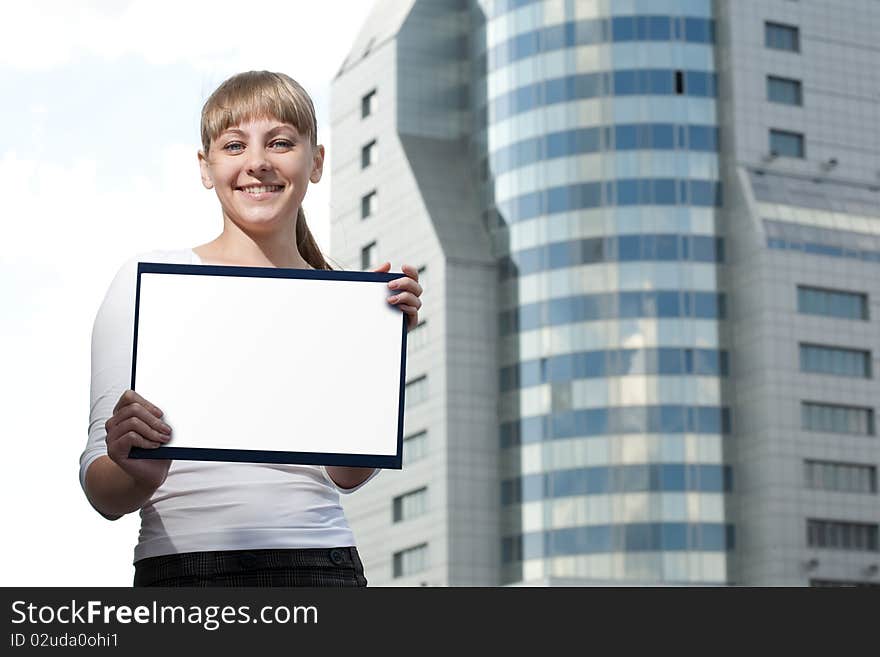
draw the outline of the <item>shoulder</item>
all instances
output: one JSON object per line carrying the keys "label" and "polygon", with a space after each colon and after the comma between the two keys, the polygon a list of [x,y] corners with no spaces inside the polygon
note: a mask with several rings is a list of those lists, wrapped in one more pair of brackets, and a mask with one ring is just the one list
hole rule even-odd
{"label": "shoulder", "polygon": [[160,249],[147,251],[139,252],[131,256],[120,265],[117,272],[117,276],[124,274],[130,276],[136,275],[138,263],[189,264],[196,264],[195,255],[191,249]]}
{"label": "shoulder", "polygon": [[146,251],[139,253],[132,257],[129,261],[134,263],[141,262],[148,262],[172,264],[190,264],[195,263],[195,255],[192,249],[187,248],[183,249],[166,249]]}
{"label": "shoulder", "polygon": [[139,252],[129,257],[118,266],[115,274],[107,290],[105,297],[104,304],[119,302],[128,303],[129,297],[133,298],[134,294],[138,267],[138,263],[145,262],[175,264],[195,264],[194,255],[191,249],[164,249]]}

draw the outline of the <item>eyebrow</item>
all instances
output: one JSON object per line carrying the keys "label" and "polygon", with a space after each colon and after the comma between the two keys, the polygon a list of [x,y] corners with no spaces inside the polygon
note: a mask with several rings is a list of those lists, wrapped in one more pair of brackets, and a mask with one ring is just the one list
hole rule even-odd
{"label": "eyebrow", "polygon": [[[299,131],[293,126],[289,124],[280,124],[266,132],[267,135],[272,135],[289,129],[294,131],[299,136]],[[243,135],[247,134],[245,132],[237,128],[228,128],[222,132],[218,137],[221,137],[226,134],[229,133]]]}

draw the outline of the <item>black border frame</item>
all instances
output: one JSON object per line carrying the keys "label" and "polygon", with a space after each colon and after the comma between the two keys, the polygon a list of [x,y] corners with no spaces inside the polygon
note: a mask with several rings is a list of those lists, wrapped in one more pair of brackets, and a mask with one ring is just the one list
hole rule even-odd
{"label": "black border frame", "polygon": [[[128,455],[133,458],[172,459],[188,460],[281,463],[398,469],[402,468],[403,423],[407,340],[406,313],[401,312],[401,327],[402,331],[397,433],[397,450],[395,455],[374,455],[315,452],[293,452],[270,450],[251,450],[163,447],[152,449],[133,447]],[[406,276],[402,273],[390,272],[386,273],[332,270],[314,270],[304,269],[139,262],[137,272],[131,376],[131,389],[136,390],[136,371],[141,280],[142,273],[221,276],[238,276],[260,278],[291,278],[321,280],[387,282]]]}

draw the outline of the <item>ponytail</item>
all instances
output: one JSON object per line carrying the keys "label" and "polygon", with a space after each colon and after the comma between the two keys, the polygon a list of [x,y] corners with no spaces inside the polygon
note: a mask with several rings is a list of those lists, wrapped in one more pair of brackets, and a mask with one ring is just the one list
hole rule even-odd
{"label": "ponytail", "polygon": [[297,214],[295,233],[296,235],[296,245],[300,254],[306,262],[316,270],[332,270],[332,267],[327,263],[307,225],[305,216],[302,207],[300,207]]}

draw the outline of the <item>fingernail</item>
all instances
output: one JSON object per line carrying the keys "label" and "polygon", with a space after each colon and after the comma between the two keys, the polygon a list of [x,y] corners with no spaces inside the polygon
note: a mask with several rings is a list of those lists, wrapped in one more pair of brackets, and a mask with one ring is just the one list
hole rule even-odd
{"label": "fingernail", "polygon": [[395,282],[390,282],[388,285],[389,288],[396,289],[397,287],[397,283]]}
{"label": "fingernail", "polygon": [[166,424],[162,423],[161,425],[161,429],[164,433],[169,434],[170,434],[172,430],[171,427]]}
{"label": "fingernail", "polygon": [[399,301],[399,297],[397,296],[392,296],[388,298],[389,302],[393,303],[397,303]]}

